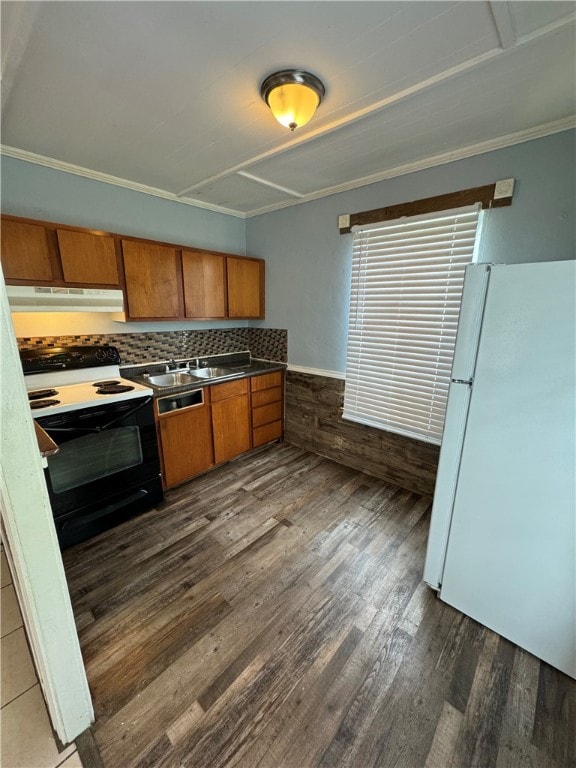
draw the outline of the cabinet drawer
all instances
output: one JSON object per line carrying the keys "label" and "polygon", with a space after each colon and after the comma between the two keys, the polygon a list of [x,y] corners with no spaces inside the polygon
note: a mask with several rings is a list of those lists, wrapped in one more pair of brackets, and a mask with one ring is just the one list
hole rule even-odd
{"label": "cabinet drawer", "polygon": [[281,386],[282,382],[282,371],[276,371],[276,372],[252,377],[251,382],[251,388],[252,392],[266,389]]}
{"label": "cabinet drawer", "polygon": [[274,388],[257,391],[252,394],[252,407],[256,408],[273,403],[278,402],[282,400],[282,387],[272,387]]}
{"label": "cabinet drawer", "polygon": [[283,432],[282,425],[282,421],[278,421],[261,426],[253,430],[253,447],[257,447],[266,443],[282,437]]}
{"label": "cabinet drawer", "polygon": [[240,395],[247,394],[248,390],[248,379],[241,379],[210,386],[210,392],[211,400],[213,403],[232,397]]}
{"label": "cabinet drawer", "polygon": [[266,424],[282,419],[282,402],[277,402],[268,405],[253,409],[252,416],[252,424],[253,428],[259,427]]}

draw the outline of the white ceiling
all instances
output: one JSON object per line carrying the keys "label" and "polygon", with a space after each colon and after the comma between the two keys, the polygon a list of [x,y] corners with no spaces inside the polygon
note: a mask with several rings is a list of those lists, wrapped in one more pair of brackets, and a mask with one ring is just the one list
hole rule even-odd
{"label": "white ceiling", "polygon": [[[483,2],[352,2],[327,0],[278,2],[135,2],[2,2],[2,140],[5,153],[192,203],[247,216],[575,126],[576,100],[575,2]],[[270,72],[289,67],[305,68],[322,78],[328,93],[311,122],[292,134],[276,122],[259,95],[259,84]]]}

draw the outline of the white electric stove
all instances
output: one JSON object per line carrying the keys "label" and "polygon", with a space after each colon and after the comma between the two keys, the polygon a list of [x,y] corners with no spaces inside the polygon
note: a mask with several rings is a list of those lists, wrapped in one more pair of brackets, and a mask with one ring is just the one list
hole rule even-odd
{"label": "white electric stove", "polygon": [[103,403],[113,403],[152,395],[152,389],[120,377],[119,370],[120,359],[116,349],[112,347],[85,347],[61,347],[26,350],[21,351],[21,358],[25,376],[25,382],[34,418],[61,412],[65,412],[97,406]]}
{"label": "white electric stove", "polygon": [[47,457],[45,477],[58,537],[62,547],[71,546],[115,526],[149,509],[162,501],[163,497],[158,446],[154,417],[152,389],[119,377],[120,356],[116,348],[109,346],[44,347],[21,351],[20,355],[33,417],[58,447],[58,452]]}

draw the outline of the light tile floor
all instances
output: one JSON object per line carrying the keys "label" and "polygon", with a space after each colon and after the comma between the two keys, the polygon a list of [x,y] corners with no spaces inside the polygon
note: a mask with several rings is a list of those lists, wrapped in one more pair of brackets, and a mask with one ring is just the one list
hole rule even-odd
{"label": "light tile floor", "polygon": [[1,579],[0,654],[1,683],[0,696],[0,765],[4,768],[82,768],[82,764],[74,743],[59,752],[50,724],[44,700],[27,643],[21,615],[3,547],[0,553]]}

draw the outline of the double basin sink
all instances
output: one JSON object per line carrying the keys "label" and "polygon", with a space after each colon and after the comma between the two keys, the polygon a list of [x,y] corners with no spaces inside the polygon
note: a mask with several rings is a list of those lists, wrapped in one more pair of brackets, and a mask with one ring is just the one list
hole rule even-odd
{"label": "double basin sink", "polygon": [[221,367],[202,367],[204,368],[187,369],[155,375],[145,375],[146,381],[157,387],[166,387],[185,386],[203,380],[217,380],[239,375],[245,371],[236,369],[232,369]]}

